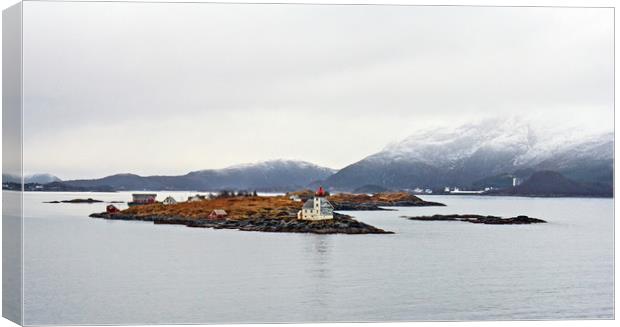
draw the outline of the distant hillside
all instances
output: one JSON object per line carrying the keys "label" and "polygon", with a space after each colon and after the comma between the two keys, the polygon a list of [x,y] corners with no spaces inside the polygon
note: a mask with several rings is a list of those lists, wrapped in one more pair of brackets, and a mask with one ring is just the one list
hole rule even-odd
{"label": "distant hillside", "polygon": [[[23,190],[27,191],[48,192],[114,192],[115,190],[110,187],[106,186],[94,187],[79,187],[65,184],[65,183],[56,181],[56,182],[47,183],[43,184],[37,183],[27,183],[23,184]],[[22,191],[22,184],[17,182],[7,182],[2,184],[2,189],[5,190]]]}
{"label": "distant hillside", "polygon": [[505,173],[501,174],[484,178],[473,182],[472,187],[476,189],[482,189],[486,187],[499,188],[503,189],[505,188],[509,188],[513,186],[513,180],[516,176],[512,174]]}
{"label": "distant hillside", "polygon": [[[302,161],[286,160],[276,160],[233,166],[227,168],[195,171],[180,176],[141,176],[133,174],[117,174],[102,178],[64,181],[64,186],[91,189],[109,188],[116,190],[181,190],[214,191],[226,189],[283,192],[322,186],[333,192],[377,193],[387,190],[428,189],[443,190],[447,187],[456,187],[467,190],[482,190],[488,187],[507,190],[505,194],[519,194],[608,196],[613,191],[614,155],[614,134],[610,132],[593,134],[575,129],[561,128],[552,123],[545,126],[537,126],[521,119],[493,119],[452,128],[432,128],[416,131],[405,139],[386,146],[383,150],[354,162],[338,171]],[[521,181],[531,180],[518,189],[512,190],[512,180],[515,176]],[[53,180],[53,175],[31,176],[43,184],[42,179]],[[534,173],[547,171],[547,175]]]}
{"label": "distant hillside", "polygon": [[333,174],[334,170],[302,161],[282,160],[274,160],[258,163],[232,166],[224,169],[201,170],[178,176],[140,176],[133,174],[118,174],[98,179],[65,181],[66,184],[78,187],[97,187],[108,186],[116,190],[220,190],[225,189],[238,190],[242,189],[264,191],[289,191],[303,188],[314,181],[324,179]]}
{"label": "distant hillside", "polygon": [[613,190],[611,186],[598,183],[581,183],[570,179],[557,172],[551,171],[541,171],[533,174],[525,181],[521,184],[517,186],[501,190],[494,191],[490,194],[503,195],[541,196],[602,196],[609,197],[613,196]]}
{"label": "distant hillside", "polygon": [[389,191],[387,188],[381,186],[375,185],[365,185],[363,186],[355,189],[352,193],[357,194],[370,194],[381,193]]}

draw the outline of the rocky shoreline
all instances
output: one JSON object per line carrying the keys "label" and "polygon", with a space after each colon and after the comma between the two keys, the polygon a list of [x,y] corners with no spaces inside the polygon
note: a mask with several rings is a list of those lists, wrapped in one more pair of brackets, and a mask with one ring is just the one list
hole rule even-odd
{"label": "rocky shoreline", "polygon": [[423,202],[415,201],[397,201],[395,202],[368,202],[364,203],[344,202],[331,202],[335,210],[346,211],[396,211],[396,209],[384,208],[387,207],[415,207],[438,206],[445,206],[445,204],[436,202],[422,201]]}
{"label": "rocky shoreline", "polygon": [[184,225],[188,227],[200,228],[229,229],[244,231],[275,232],[286,233],[341,234],[393,234],[393,232],[380,229],[353,219],[350,216],[334,213],[334,219],[321,221],[312,221],[292,219],[264,218],[256,218],[236,220],[230,219],[224,219],[220,220],[212,219],[190,219],[179,216],[161,216],[157,215],[143,216],[139,216],[121,213],[93,213],[89,217],[116,220],[151,221],[155,224],[169,224]]}
{"label": "rocky shoreline", "polygon": [[332,203],[334,210],[345,211],[396,211],[396,209],[387,208],[383,208],[375,204],[369,203],[357,203],[343,202],[338,203]]}
{"label": "rocky shoreline", "polygon": [[335,210],[348,211],[385,210],[395,210],[384,207],[417,207],[440,206],[445,206],[445,204],[437,202],[426,201],[412,194],[404,192],[386,192],[372,195],[360,194],[350,194],[344,193],[331,196],[328,198],[334,207]]}
{"label": "rocky shoreline", "polygon": [[453,214],[451,215],[416,216],[401,216],[401,218],[405,218],[410,220],[423,221],[460,221],[479,224],[508,225],[506,224],[522,224],[545,223],[547,222],[541,219],[529,217],[524,215],[520,215],[515,217],[505,218],[494,216],[490,216],[467,214],[460,215],[458,214]]}

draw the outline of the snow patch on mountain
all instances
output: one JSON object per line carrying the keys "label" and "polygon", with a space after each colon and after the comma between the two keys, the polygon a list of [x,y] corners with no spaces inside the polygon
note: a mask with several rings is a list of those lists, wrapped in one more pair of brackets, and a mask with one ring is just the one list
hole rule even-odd
{"label": "snow patch on mountain", "polygon": [[334,172],[337,170],[331,168],[323,167],[317,165],[309,162],[298,160],[276,159],[274,160],[261,161],[252,163],[246,163],[234,165],[221,169],[222,172],[234,170],[238,170],[251,168],[266,169],[291,168],[308,169],[322,169]]}
{"label": "snow patch on mountain", "polygon": [[532,122],[517,118],[491,119],[465,125],[455,128],[436,127],[418,131],[400,142],[390,144],[380,152],[366,158],[372,161],[398,161],[419,162],[435,166],[446,167],[454,166],[478,153],[485,152],[503,153],[513,158],[512,165],[516,166],[532,166],[556,156],[569,152],[575,157],[586,156],[600,159],[611,158],[613,154],[613,146],[608,145],[613,142],[613,133],[593,134],[585,130],[581,130],[577,127],[570,128]]}

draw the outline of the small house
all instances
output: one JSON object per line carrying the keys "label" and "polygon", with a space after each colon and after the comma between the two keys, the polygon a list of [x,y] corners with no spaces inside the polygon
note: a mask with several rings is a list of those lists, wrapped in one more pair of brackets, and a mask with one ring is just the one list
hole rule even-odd
{"label": "small house", "polygon": [[221,209],[215,209],[209,214],[208,218],[211,219],[225,219],[227,216],[228,215],[226,211]]}
{"label": "small house", "polygon": [[152,204],[156,202],[156,198],[157,194],[132,194],[132,202],[127,203],[131,206],[134,205],[139,205]]}
{"label": "small house", "polygon": [[110,214],[117,213],[121,211],[115,206],[111,204],[106,207],[106,212]]}
{"label": "small house", "polygon": [[161,202],[165,205],[167,205],[176,204],[177,202],[173,197],[169,196],[167,197]]}
{"label": "small house", "polygon": [[299,195],[295,194],[294,194],[290,196],[289,199],[296,202],[301,202],[302,200]]}

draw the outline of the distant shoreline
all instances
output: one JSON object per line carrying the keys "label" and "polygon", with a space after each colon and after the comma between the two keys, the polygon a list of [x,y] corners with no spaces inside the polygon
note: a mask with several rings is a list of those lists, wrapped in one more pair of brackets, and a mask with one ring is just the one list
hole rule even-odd
{"label": "distant shoreline", "polygon": [[186,227],[201,228],[224,229],[232,229],[242,231],[251,231],[281,233],[301,233],[324,234],[394,234],[394,232],[384,230],[358,221],[347,215],[334,213],[334,219],[323,221],[313,221],[292,219],[288,220],[275,218],[257,218],[251,219],[227,220],[190,219],[186,217],[178,216],[141,216],[120,214],[94,213],[89,217],[113,220],[151,221],[155,224],[162,224],[185,225]]}
{"label": "distant shoreline", "polygon": [[[512,197],[535,198],[590,198],[613,199],[615,195],[590,195],[592,196],[584,195],[542,195],[510,194],[469,194],[465,193],[461,194],[439,193],[433,194],[411,194],[413,195],[426,197],[429,196],[455,196],[478,197]],[[200,193],[216,193],[217,191],[180,190],[125,190],[103,191],[56,191],[44,190],[40,191],[30,190],[24,190],[24,191],[8,189],[4,189],[1,191],[12,192],[37,193],[112,193],[110,194],[126,192],[156,192],[160,193],[171,192]],[[265,194],[284,194],[287,192],[258,192]]]}

